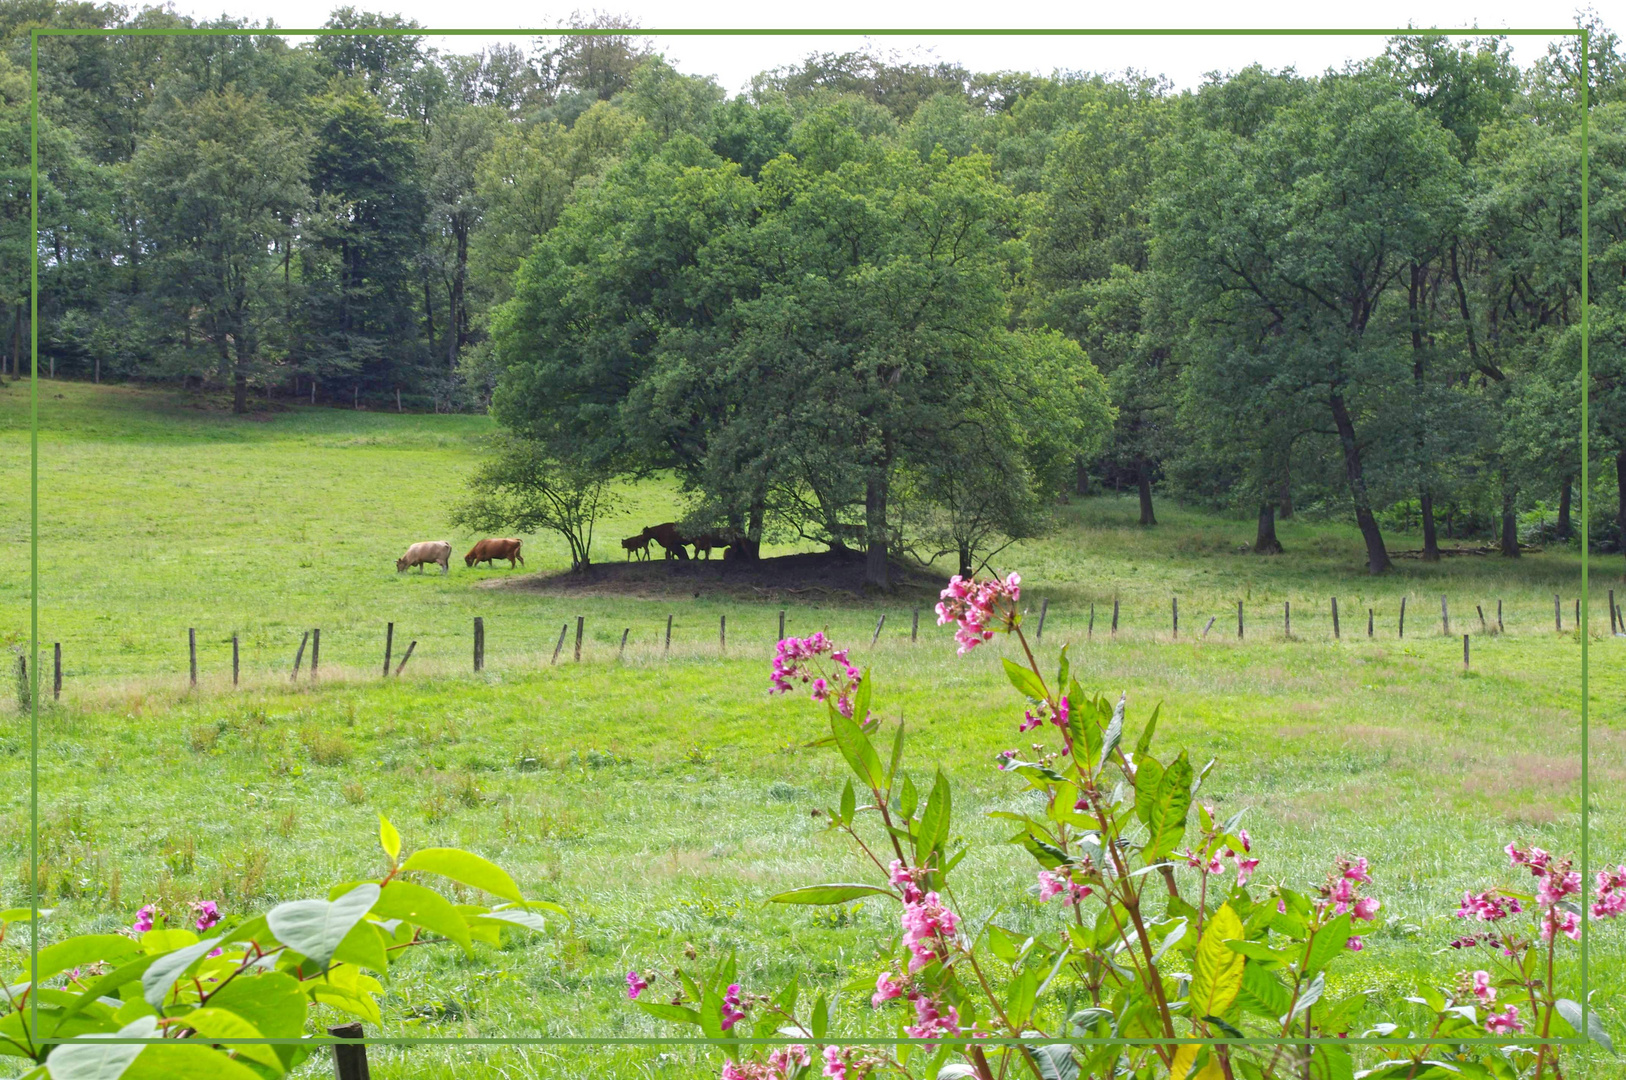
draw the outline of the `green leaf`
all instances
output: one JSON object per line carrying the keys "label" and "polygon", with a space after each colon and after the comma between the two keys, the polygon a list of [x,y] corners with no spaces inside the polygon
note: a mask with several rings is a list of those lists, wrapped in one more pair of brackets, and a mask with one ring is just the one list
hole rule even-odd
{"label": "green leaf", "polygon": [[1244,932],[1242,921],[1227,903],[1217,910],[1206,925],[1198,944],[1192,981],[1189,993],[1190,1009],[1193,1014],[1223,1016],[1236,1000],[1242,986],[1245,958],[1227,947],[1227,943],[1241,938]]}
{"label": "green leaf", "polygon": [[1027,967],[1012,982],[1008,990],[1005,1011],[1007,1018],[1012,1025],[1019,1028],[1025,1025],[1031,1016],[1035,1002],[1039,979],[1039,973],[1036,968]]}
{"label": "green leaf", "polygon": [[380,812],[379,816],[380,826],[380,840],[384,851],[391,861],[392,865],[398,862],[401,843],[399,833],[384,815]]}
{"label": "green leaf", "polygon": [[1058,848],[1036,837],[1032,832],[1023,835],[1021,839],[1023,845],[1045,869],[1050,870],[1063,865],[1068,861],[1065,853]]}
{"label": "green leaf", "polygon": [[220,938],[216,937],[161,955],[141,975],[144,999],[155,1009],[160,1008],[175,982],[186,974],[188,970],[219,944]]}
{"label": "green leaf", "polygon": [[769,897],[767,902],[786,904],[819,905],[839,904],[871,895],[884,895],[896,899],[895,894],[884,888],[859,883],[832,883],[799,888]]}
{"label": "green leaf", "polygon": [[35,980],[41,982],[63,971],[101,961],[119,962],[137,954],[141,950],[134,940],[124,935],[108,934],[79,935],[38,950]]}
{"label": "green leaf", "polygon": [[222,985],[208,996],[208,1005],[228,1010],[249,1020],[268,1038],[298,1038],[302,1033],[308,1010],[307,1000],[299,981],[285,972],[268,971],[257,974],[240,976]]}
{"label": "green leaf", "polygon": [[810,1026],[814,1040],[822,1040],[828,1028],[829,1016],[829,1007],[826,997],[821,992],[816,999],[811,1013]]}
{"label": "green leaf", "polygon": [[1150,836],[1143,852],[1143,858],[1150,862],[1162,858],[1177,849],[1185,833],[1187,815],[1192,797],[1190,788],[1192,769],[1183,750],[1161,777],[1147,821]]}
{"label": "green leaf", "polygon": [[1156,728],[1161,706],[1161,702],[1154,708],[1145,728],[1137,741],[1135,752],[1137,761],[1149,751]]}
{"label": "green leaf", "polygon": [[879,758],[868,737],[854,721],[842,715],[832,702],[829,706],[831,727],[838,748],[854,772],[870,791],[879,792],[882,785],[882,772]]}
{"label": "green leaf", "polygon": [[1243,956],[1273,967],[1283,967],[1292,963],[1296,955],[1290,951],[1274,949],[1260,942],[1238,940],[1228,941],[1227,946],[1233,951]]}
{"label": "green leaf", "polygon": [[842,823],[850,825],[856,812],[856,796],[850,777],[846,782],[841,798],[839,811]]}
{"label": "green leaf", "polygon": [[1325,989],[1325,972],[1317,972],[1309,984],[1301,988],[1298,999],[1294,1002],[1291,1017],[1285,1018],[1289,1021],[1299,1016],[1316,1003],[1320,998]]}
{"label": "green leaf", "polygon": [[429,888],[397,879],[384,887],[371,907],[371,914],[381,919],[400,919],[458,943],[467,952],[472,950],[467,922],[441,894]]}
{"label": "green leaf", "polygon": [[1126,696],[1121,696],[1114,709],[1103,738],[1102,744],[1094,770],[1093,775],[1099,775],[1120,743],[1123,731]]}
{"label": "green leaf", "polygon": [[900,719],[896,729],[890,764],[888,769],[887,778],[888,790],[890,791],[894,783],[901,764],[904,741],[904,724]]}
{"label": "green leaf", "polygon": [[921,819],[917,845],[917,864],[924,865],[928,855],[946,841],[950,829],[951,799],[948,781],[942,771],[938,770]]}
{"label": "green leaf", "polygon": [[361,884],[335,901],[307,900],[284,903],[272,908],[266,915],[267,925],[276,940],[309,959],[318,967],[326,967],[344,938],[381,897],[380,886],[371,882]]}
{"label": "green leaf", "polygon": [[861,674],[859,681],[854,692],[853,705],[853,722],[857,725],[861,725],[869,716],[872,691],[872,684],[869,668],[865,668]]}
{"label": "green leaf", "polygon": [[477,923],[486,922],[495,922],[511,926],[515,926],[541,933],[546,932],[546,920],[535,911],[521,908],[509,908],[496,910],[475,916],[472,921]]}
{"label": "green leaf", "polygon": [[1068,686],[1071,680],[1069,649],[1070,651],[1070,643],[1063,646],[1059,654],[1056,686],[1063,689]]}
{"label": "green leaf", "polygon": [[1238,999],[1240,1004],[1254,1014],[1278,1022],[1291,1006],[1291,991],[1272,970],[1260,964],[1246,963],[1243,970],[1242,988]]}
{"label": "green leaf", "polygon": [[[223,1039],[258,1040],[266,1037],[256,1026],[238,1014],[220,1007],[205,1006],[179,1016],[180,1022],[196,1031],[198,1035],[208,1040]],[[271,1069],[280,1075],[286,1071],[282,1062],[269,1045],[245,1043],[229,1047],[232,1052]]]}
{"label": "green leaf", "polygon": [[[106,1044],[90,1041],[98,1039],[97,1034],[83,1036],[83,1041],[56,1047],[47,1060],[46,1067],[51,1080],[117,1080],[125,1075],[130,1066],[147,1047],[139,1043]],[[119,1029],[115,1036],[122,1039],[158,1039],[156,1017],[142,1017]]]}
{"label": "green leaf", "polygon": [[123,1075],[123,1080],[260,1080],[260,1074],[220,1052],[198,1044],[165,1040],[158,1045],[147,1046]]}
{"label": "green leaf", "polygon": [[1144,823],[1150,822],[1152,808],[1156,801],[1157,793],[1165,771],[1163,766],[1154,756],[1137,754],[1135,777],[1135,809],[1137,817]]}
{"label": "green leaf", "polygon": [[912,818],[918,808],[918,792],[910,776],[905,773],[899,796],[898,811],[905,820]]}
{"label": "green leaf", "polygon": [[[1585,1030],[1588,1037],[1599,1044],[1610,1053],[1614,1052],[1612,1039],[1602,1025],[1598,1012],[1594,1009],[1587,1009],[1585,1019]],[[1560,998],[1555,1001],[1556,1010],[1565,1021],[1579,1034],[1583,1029],[1582,1009],[1579,1003],[1570,999]]]}
{"label": "green leaf", "polygon": [[1317,931],[1301,971],[1307,975],[1324,969],[1331,960],[1346,953],[1348,940],[1351,935],[1352,923],[1351,913],[1345,912]]}
{"label": "green leaf", "polygon": [[1037,701],[1044,700],[1047,696],[1041,680],[1033,671],[1012,661],[1008,658],[1002,658],[1004,669],[1010,682],[1016,689],[1027,697]]}
{"label": "green leaf", "polygon": [[1079,1074],[1079,1067],[1071,1047],[1066,1045],[1053,1044],[1023,1048],[1035,1065],[1042,1080],[1076,1080]]}
{"label": "green leaf", "polygon": [[691,1008],[664,1003],[639,1000],[634,1003],[649,1014],[663,1020],[701,1025],[700,1013]]}
{"label": "green leaf", "polygon": [[414,852],[401,867],[403,872],[412,871],[433,873],[500,898],[521,904],[526,903],[517,885],[509,874],[493,863],[473,853],[454,848],[426,848]]}

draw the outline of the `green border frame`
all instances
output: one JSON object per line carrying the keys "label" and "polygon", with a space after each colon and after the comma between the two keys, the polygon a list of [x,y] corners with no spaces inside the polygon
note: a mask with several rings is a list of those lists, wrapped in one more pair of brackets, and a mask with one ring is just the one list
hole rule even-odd
{"label": "green border frame", "polygon": [[[1100,37],[1324,37],[1341,36],[1504,37],[1525,36],[1581,38],[1581,417],[1580,452],[1581,627],[1589,627],[1589,263],[1589,28],[1579,27],[1478,29],[1402,28],[1253,29],[1147,28],[931,28],[927,29],[801,28],[637,28],[638,37],[761,36],[851,37],[1026,37],[1049,36]],[[611,31],[567,28],[316,28],[123,28],[30,28],[30,219],[32,231],[30,293],[30,724],[30,982],[36,982],[38,947],[39,689],[38,581],[39,559],[38,469],[39,460],[38,305],[39,296],[38,151],[39,109],[38,50],[40,37],[140,37],[147,36],[284,37],[369,36],[463,37],[600,36]],[[621,1037],[438,1037],[212,1039],[218,1045],[344,1044],[460,1046],[505,1045],[616,1046],[633,1045],[779,1046],[808,1041],[787,1038]],[[1306,1046],[1323,1045],[1425,1046],[1440,1040],[1427,1038],[1362,1038],[1179,1038],[1171,1039],[1031,1038],[944,1039],[826,1038],[824,1044],[857,1046],[1092,1045]],[[1484,1037],[1452,1040],[1458,1046],[1584,1046],[1593,1042],[1589,1032],[1589,918],[1581,919],[1581,1034],[1566,1038]],[[1580,701],[1581,771],[1580,871],[1584,885],[1590,878],[1589,844],[1590,834],[1588,634],[1582,631]],[[37,1020],[38,996],[31,998],[29,1030],[37,1045],[146,1043],[152,1040],[40,1038]]]}

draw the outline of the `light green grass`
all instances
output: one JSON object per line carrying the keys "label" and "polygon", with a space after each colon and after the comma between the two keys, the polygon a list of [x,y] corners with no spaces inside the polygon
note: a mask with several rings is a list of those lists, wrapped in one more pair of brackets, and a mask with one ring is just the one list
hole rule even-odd
{"label": "light green grass", "polygon": [[[377,868],[376,813],[388,813],[413,847],[447,842],[479,851],[513,869],[526,893],[564,903],[575,925],[507,949],[417,957],[390,979],[386,1035],[676,1035],[627,1006],[620,981],[627,968],[666,970],[689,943],[706,956],[737,948],[747,989],[777,987],[795,972],[826,988],[872,978],[896,916],[867,904],[838,926],[761,900],[791,885],[851,878],[863,869],[810,812],[833,802],[843,771],[834,753],[801,746],[822,732],[808,703],[765,697],[767,657],[782,605],[795,632],[827,626],[875,668],[879,711],[907,723],[916,775],[940,766],[953,778],[958,833],[983,844],[958,873],[961,898],[978,916],[1003,903],[1002,924],[1036,931],[1057,915],[1021,895],[1032,868],[986,811],[1016,805],[1016,784],[989,766],[994,752],[1024,744],[993,647],[957,658],[947,632],[923,619],[921,641],[909,643],[910,598],[784,605],[731,598],[559,596],[477,586],[504,570],[396,576],[392,561],[410,540],[448,536],[444,509],[477,457],[485,420],[301,410],[255,422],[193,409],[178,395],[47,383],[42,412],[42,638],[63,641],[69,675],[62,703],[41,711],[43,873],[62,929],[116,929],[147,898],[219,897],[228,911],[256,909]],[[1464,889],[1511,883],[1499,848],[1513,837],[1573,850],[1579,810],[1578,638],[1552,632],[1552,593],[1562,593],[1569,628],[1580,560],[1573,553],[1402,564],[1377,582],[1360,573],[1359,537],[1340,524],[1286,522],[1280,559],[1237,554],[1250,526],[1162,504],[1156,530],[1137,529],[1130,500],[1075,500],[1054,537],[1015,549],[1000,562],[1023,571],[1033,608],[1049,596],[1043,654],[1069,640],[1086,686],[1131,697],[1131,731],[1162,700],[1159,745],[1220,761],[1204,794],[1245,818],[1263,854],[1260,878],[1312,886],[1339,852],[1371,857],[1386,924],[1340,977],[1395,1012],[1415,978],[1447,978],[1465,962],[1443,947],[1461,926],[1448,916]],[[418,1049],[374,1053],[380,1077],[714,1075],[716,1063],[689,1049]],[[1620,789],[1626,775],[1620,641],[1603,637],[1593,619],[1594,862],[1626,858]],[[26,630],[26,416],[14,386],[0,392],[0,437],[14,466],[0,482],[7,539],[0,605],[7,629]],[[1,719],[8,874],[0,900],[20,901],[27,872],[26,727],[13,711]],[[1623,1035],[1621,934],[1614,928],[1596,940],[1592,980],[1612,1028]],[[401,681],[376,678],[385,620],[419,648]],[[322,626],[322,683],[287,682],[301,630]],[[670,485],[630,491],[632,527],[679,512]],[[587,617],[584,660],[548,663],[561,623]],[[849,992],[838,1020],[846,1032],[886,1032],[861,995]],[[1439,594],[1450,597],[1454,632],[1473,632],[1473,672],[1461,672],[1461,638],[1440,632]],[[468,672],[469,619],[488,623],[488,671]],[[1480,635],[1472,606],[1502,598],[1507,634]],[[529,570],[563,567],[563,550],[541,537],[527,539]],[[205,685],[187,691],[185,631],[198,626]],[[244,636],[245,687],[229,688],[229,634]],[[1346,639],[1333,642],[1326,599],[1339,595]],[[1235,641],[1235,600],[1248,604],[1248,638]],[[658,643],[668,612],[677,615],[672,654]],[[1393,617],[1408,596],[1408,637],[1397,641]],[[1180,597],[1181,637],[1172,641],[1169,598]],[[1106,630],[1114,595],[1122,602],[1118,639]],[[1567,1076],[1615,1076],[1602,1059]],[[1292,601],[1294,640],[1282,635],[1282,601]],[[727,654],[716,647],[717,616],[729,619]],[[621,627],[636,628],[625,658],[616,658]],[[1366,607],[1379,609],[1375,639],[1365,638]]]}

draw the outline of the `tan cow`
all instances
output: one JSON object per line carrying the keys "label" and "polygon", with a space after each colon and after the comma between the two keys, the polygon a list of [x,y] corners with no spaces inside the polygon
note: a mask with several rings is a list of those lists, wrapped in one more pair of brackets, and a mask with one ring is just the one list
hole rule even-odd
{"label": "tan cow", "polygon": [[398,559],[396,564],[398,572],[403,572],[413,566],[419,567],[421,574],[423,564],[436,563],[441,567],[443,574],[448,573],[452,547],[448,541],[427,541],[412,544],[404,555]]}
{"label": "tan cow", "polygon": [[465,557],[466,566],[471,567],[481,562],[494,565],[494,559],[508,559],[513,569],[516,563],[524,566],[524,561],[520,551],[522,540],[517,538],[499,539],[488,539],[478,541]]}

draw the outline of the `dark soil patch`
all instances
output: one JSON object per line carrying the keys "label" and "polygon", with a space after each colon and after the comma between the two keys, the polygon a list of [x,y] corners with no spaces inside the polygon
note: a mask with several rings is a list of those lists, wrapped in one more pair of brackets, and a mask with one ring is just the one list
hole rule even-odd
{"label": "dark soil patch", "polygon": [[[835,600],[857,599],[874,593],[864,585],[864,557],[861,552],[844,554],[827,552],[778,556],[751,562],[720,558],[595,564],[587,573],[567,572],[489,579],[480,586],[572,595],[623,595],[644,598],[721,596],[764,600],[817,597]],[[946,580],[946,573],[894,560],[891,564],[892,595],[904,599],[935,599]]]}

